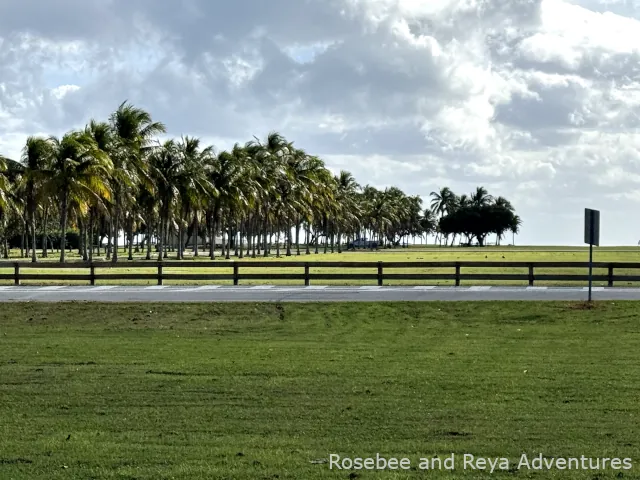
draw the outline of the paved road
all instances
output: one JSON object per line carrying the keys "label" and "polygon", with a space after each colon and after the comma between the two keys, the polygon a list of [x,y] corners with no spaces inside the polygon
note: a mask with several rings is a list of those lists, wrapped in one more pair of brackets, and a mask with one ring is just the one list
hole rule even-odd
{"label": "paved road", "polygon": [[[0,301],[33,301],[50,302],[73,301],[128,302],[272,302],[380,301],[454,301],[475,300],[583,300],[587,298],[586,287],[386,287],[335,287],[313,286],[306,287],[288,286],[214,286],[188,287],[166,286],[135,287],[113,286],[76,287],[52,286],[43,287],[27,286],[11,287],[0,287]],[[640,300],[640,289],[593,287],[593,300]]]}

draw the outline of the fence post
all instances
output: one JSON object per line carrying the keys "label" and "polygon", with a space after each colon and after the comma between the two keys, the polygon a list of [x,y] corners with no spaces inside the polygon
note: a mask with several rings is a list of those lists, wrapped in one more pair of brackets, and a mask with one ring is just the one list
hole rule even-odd
{"label": "fence post", "polygon": [[460,286],[460,263],[458,262],[456,262],[455,267],[455,286]]}
{"label": "fence post", "polygon": [[158,265],[157,280],[157,285],[161,286],[162,284],[163,286],[163,266],[160,262]]}
{"label": "fence post", "polygon": [[378,264],[377,282],[378,286],[382,286],[383,284],[383,262],[379,261]]}
{"label": "fence post", "polygon": [[14,285],[19,286],[20,284],[20,268],[19,263],[15,263],[14,266]]}
{"label": "fence post", "polygon": [[528,273],[529,279],[528,277],[529,286],[533,286],[534,284],[534,266],[533,264],[529,264],[529,275]]}
{"label": "fence post", "polygon": [[238,285],[239,281],[239,269],[238,265],[234,262],[233,269],[233,283],[234,285]]}
{"label": "fence post", "polygon": [[309,263],[307,262],[305,262],[304,273],[304,278],[305,286],[309,286],[310,282],[309,267]]}
{"label": "fence post", "polygon": [[95,285],[95,267],[92,263],[90,266],[90,285],[93,286]]}
{"label": "fence post", "polygon": [[613,273],[614,267],[610,265],[609,264],[608,271],[608,287],[613,287]]}

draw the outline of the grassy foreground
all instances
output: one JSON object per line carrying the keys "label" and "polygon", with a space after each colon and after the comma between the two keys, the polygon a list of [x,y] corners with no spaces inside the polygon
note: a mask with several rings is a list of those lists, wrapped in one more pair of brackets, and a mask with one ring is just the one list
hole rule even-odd
{"label": "grassy foreground", "polygon": [[[0,479],[277,479],[432,478],[639,478],[640,304],[631,302],[600,303],[593,309],[566,302],[314,304],[126,304],[3,304],[0,313]],[[632,470],[517,470],[521,454],[550,457],[627,457],[633,460]],[[330,470],[326,461],[332,453],[348,458],[380,455],[411,459],[411,471]],[[508,457],[510,470],[463,470],[462,456],[466,453],[481,457]],[[427,472],[418,468],[420,458],[456,454],[456,469]]]}

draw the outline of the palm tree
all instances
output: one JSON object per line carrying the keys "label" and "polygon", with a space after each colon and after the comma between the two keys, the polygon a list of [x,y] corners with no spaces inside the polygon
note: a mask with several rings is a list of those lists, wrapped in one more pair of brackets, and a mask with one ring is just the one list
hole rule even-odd
{"label": "palm tree", "polygon": [[0,156],[0,221],[4,222],[6,213],[13,207],[13,203],[10,197],[11,183],[8,173],[8,165],[9,161],[7,158]]}
{"label": "palm tree", "polygon": [[[114,132],[111,125],[107,122],[99,122],[92,119],[85,128],[85,134],[91,137],[98,148],[107,155],[114,150]],[[93,249],[94,225],[99,216],[108,216],[110,210],[112,209],[113,205],[107,205],[102,202],[91,202],[89,208],[88,230],[89,244],[89,260],[93,261]]]}
{"label": "palm tree", "polygon": [[10,196],[11,183],[7,172],[8,168],[7,166],[8,162],[6,158],[0,156],[0,231],[2,234],[2,244],[0,244],[0,252],[3,253],[4,257],[8,259],[8,251],[7,240],[5,230],[9,210],[14,208]]}
{"label": "palm tree", "polygon": [[518,215],[514,215],[510,229],[512,233],[512,245],[516,246],[515,245],[515,234],[519,233],[519,228],[522,224],[522,220],[521,219]]}
{"label": "palm tree", "polygon": [[[496,207],[507,210],[507,211],[511,212],[515,211],[512,205],[505,197],[499,196],[493,199],[493,205]],[[499,245],[504,234],[506,230],[500,230],[496,232],[496,243]]]}
{"label": "palm tree", "polygon": [[152,153],[150,159],[152,176],[157,190],[158,198],[160,204],[159,208],[158,261],[162,261],[164,252],[164,240],[168,233],[174,209],[178,202],[179,194],[178,186],[180,178],[183,174],[184,165],[181,159],[177,145],[174,140],[168,140],[159,148]]}
{"label": "palm tree", "polygon": [[335,177],[335,182],[337,186],[336,195],[336,203],[340,214],[336,223],[338,224],[338,252],[341,253],[341,233],[345,232],[349,235],[359,230],[361,226],[359,219],[362,213],[360,206],[357,202],[357,195],[361,187],[349,171],[341,170],[338,176]]}
{"label": "palm tree", "polygon": [[50,137],[52,162],[48,169],[42,171],[43,184],[42,188],[48,195],[58,197],[60,208],[60,225],[61,231],[60,262],[65,262],[66,238],[67,225],[70,205],[75,202],[84,213],[90,201],[100,202],[111,199],[111,192],[108,184],[113,169],[113,165],[107,154],[99,149],[95,141],[84,132],[74,132],[66,133],[62,138]]}
{"label": "palm tree", "polygon": [[114,165],[114,174],[111,180],[114,196],[114,207],[112,216],[114,248],[112,261],[116,262],[118,258],[118,243],[120,219],[123,211],[134,199],[137,187],[142,183],[147,183],[151,181],[149,175],[146,161],[150,152],[155,136],[166,131],[166,127],[162,123],[153,121],[151,115],[146,111],[136,107],[125,101],[118,108],[110,117],[110,124],[114,134],[113,143],[109,153]]}
{"label": "palm tree", "polygon": [[422,229],[425,235],[428,235],[436,231],[437,223],[437,219],[432,209],[428,208],[428,209],[424,210],[422,217],[420,221]]}
{"label": "palm tree", "polygon": [[39,196],[43,178],[42,171],[48,168],[51,158],[52,145],[46,138],[30,136],[28,137],[22,153],[22,163],[24,166],[24,174],[23,179],[26,183],[25,190],[29,229],[31,234],[31,244],[32,262],[37,262],[36,243],[36,214],[39,202]]}
{"label": "palm tree", "polygon": [[[431,210],[441,218],[452,211],[456,204],[456,196],[449,187],[442,187],[439,192],[434,191],[429,194],[432,198],[431,205]],[[439,235],[441,240],[441,237],[439,233],[436,237],[436,243]],[[447,238],[446,242],[448,242]]]}
{"label": "palm tree", "polygon": [[8,196],[7,194],[10,188],[8,179],[6,175],[7,167],[7,161],[4,157],[0,156],[0,208],[6,208],[8,204]]}
{"label": "palm tree", "polygon": [[260,196],[259,203],[262,207],[264,247],[264,257],[268,255],[269,251],[268,246],[270,225],[270,220],[274,220],[274,212],[272,211],[280,197],[278,186],[282,177],[286,175],[285,158],[289,153],[288,144],[283,136],[277,132],[270,132],[263,144],[257,137],[246,145],[246,153],[251,157],[257,171],[256,178],[260,187]]}
{"label": "palm tree", "polygon": [[11,217],[14,216],[23,223],[24,219],[23,213],[25,208],[24,200],[24,196],[21,191],[22,180],[24,171],[23,165],[16,161],[0,156],[0,230],[3,234],[3,242],[4,258],[9,258],[9,249],[6,228]]}
{"label": "palm tree", "polygon": [[492,196],[488,194],[487,190],[483,186],[477,187],[475,192],[471,194],[470,199],[471,203],[475,206],[484,206],[489,204],[493,200]]}
{"label": "palm tree", "polygon": [[195,241],[194,252],[197,256],[198,228],[199,214],[203,207],[206,199],[217,194],[215,187],[209,179],[210,171],[212,169],[211,158],[214,154],[213,147],[200,148],[200,140],[193,137],[184,137],[176,146],[178,154],[182,163],[181,175],[177,178],[177,184],[180,200],[182,220],[179,224],[179,239],[178,258],[182,260],[184,247],[183,240],[183,229],[189,225],[192,214],[195,225]]}

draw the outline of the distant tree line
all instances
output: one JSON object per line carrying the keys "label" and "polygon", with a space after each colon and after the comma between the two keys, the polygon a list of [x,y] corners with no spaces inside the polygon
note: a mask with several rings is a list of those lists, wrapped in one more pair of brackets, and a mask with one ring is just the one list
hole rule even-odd
{"label": "distant tree line", "polygon": [[[383,190],[358,184],[352,174],[344,170],[335,176],[318,157],[304,151],[274,131],[263,140],[255,139],[218,153],[212,146],[203,146],[198,138],[186,136],[161,142],[156,138],[165,132],[165,125],[152,119],[151,114],[124,101],[106,122],[91,120],[84,129],[71,131],[60,137],[28,137],[19,160],[0,156],[0,252],[6,259],[10,245],[21,247],[22,255],[36,262],[39,255],[46,258],[53,248],[59,250],[62,262],[69,247],[75,248],[84,260],[92,260],[95,254],[117,262],[123,237],[129,260],[138,252],[162,261],[175,251],[175,258],[182,259],[191,241],[194,255],[252,257],[269,255],[274,249],[277,256],[325,251],[341,251],[345,242],[364,236],[377,240],[381,245],[396,246],[411,237],[436,234],[437,241],[454,244],[456,237],[470,244],[475,239],[481,246],[491,232],[501,238],[506,231],[517,232],[520,222],[511,205],[502,196],[494,200],[480,187],[473,195],[457,197],[447,188],[433,194],[432,208],[424,209],[420,196],[410,196],[394,186]],[[217,251],[215,238],[221,238],[221,250]]]}

